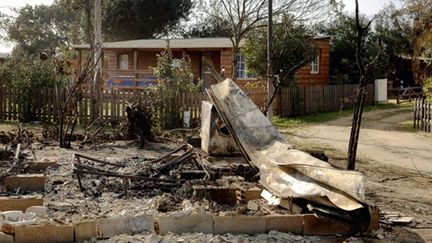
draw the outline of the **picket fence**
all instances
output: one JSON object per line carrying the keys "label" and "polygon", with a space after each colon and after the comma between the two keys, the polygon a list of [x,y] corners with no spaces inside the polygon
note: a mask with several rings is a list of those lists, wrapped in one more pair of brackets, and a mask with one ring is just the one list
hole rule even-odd
{"label": "picket fence", "polygon": [[[353,106],[358,86],[351,84],[343,85],[310,86],[300,87],[285,87],[281,88],[273,102],[273,106],[274,114],[278,116],[287,117],[309,114],[319,112],[333,111],[341,109],[345,109]],[[100,110],[103,119],[109,119],[126,118],[125,108],[132,102],[140,98],[145,98],[146,92],[139,90],[104,90]],[[37,120],[45,122],[57,122],[59,104],[57,93],[53,88],[34,91],[33,98],[36,100],[34,110]],[[201,101],[209,99],[205,93],[185,93],[177,96],[176,109],[181,115],[182,120],[184,111],[190,111],[191,125],[198,125],[201,112]],[[0,121],[16,121],[20,119],[21,106],[15,101],[20,92],[0,85]],[[89,93],[85,93],[79,99],[77,110],[78,112],[78,123],[84,125],[89,124],[90,120],[91,102]],[[244,88],[244,90],[255,103],[259,107],[263,109],[265,106],[267,98],[267,93],[265,89],[251,88]],[[366,104],[373,104],[374,100],[374,85],[372,84],[367,87],[368,92]]]}
{"label": "picket fence", "polygon": [[432,132],[432,102],[429,101],[425,98],[414,99],[414,128],[421,131],[428,132]]}

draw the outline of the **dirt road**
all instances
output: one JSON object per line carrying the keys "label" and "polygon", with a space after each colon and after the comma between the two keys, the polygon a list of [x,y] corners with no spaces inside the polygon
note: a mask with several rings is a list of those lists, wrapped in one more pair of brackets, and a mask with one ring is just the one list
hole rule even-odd
{"label": "dirt road", "polygon": [[[386,231],[385,242],[432,242],[432,134],[415,131],[409,126],[412,114],[411,108],[404,107],[392,109],[378,110],[365,113],[359,143],[358,158],[356,169],[364,173],[367,177],[366,197],[369,204],[378,206],[382,212],[398,212],[414,218],[416,223],[409,227],[394,227],[392,232]],[[304,150],[311,149],[324,150],[331,163],[337,166],[345,166],[347,157],[347,151],[351,122],[351,117],[343,117],[332,121],[314,125],[301,126],[296,128],[280,129],[296,147]]]}
{"label": "dirt road", "polygon": [[[412,118],[412,109],[408,107],[402,108],[377,110],[365,113],[364,117],[359,141],[358,156],[363,160],[377,161],[384,164],[390,165],[394,165],[410,169],[432,173],[432,134],[414,131],[409,125]],[[348,148],[348,144],[351,125],[351,117],[343,117],[336,120],[320,124],[305,126],[293,129],[285,129],[281,131],[286,134],[287,138],[295,142],[300,141],[303,143],[313,142],[332,147],[346,153]]]}

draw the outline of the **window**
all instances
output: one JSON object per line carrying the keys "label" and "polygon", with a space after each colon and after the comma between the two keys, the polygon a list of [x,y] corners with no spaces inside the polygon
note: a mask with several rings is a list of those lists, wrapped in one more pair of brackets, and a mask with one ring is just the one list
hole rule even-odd
{"label": "window", "polygon": [[237,54],[236,57],[236,66],[237,78],[244,79],[255,79],[257,76],[249,71],[247,68],[246,63],[245,57],[243,55],[239,54]]}
{"label": "window", "polygon": [[118,57],[118,69],[123,70],[128,70],[128,61],[129,57],[128,54],[120,54]]}
{"label": "window", "polygon": [[319,54],[312,60],[311,65],[311,74],[318,74],[319,72]]}

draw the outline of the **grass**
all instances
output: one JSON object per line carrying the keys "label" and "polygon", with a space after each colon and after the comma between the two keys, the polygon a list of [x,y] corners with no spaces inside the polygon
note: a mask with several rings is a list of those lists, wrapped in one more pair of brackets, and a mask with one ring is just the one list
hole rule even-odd
{"label": "grass", "polygon": [[417,132],[417,129],[414,128],[414,122],[412,120],[406,121],[399,123],[400,126],[401,124],[401,130],[408,132]]}
{"label": "grass", "polygon": [[[351,108],[345,110],[329,112],[315,113],[307,115],[295,117],[290,117],[286,118],[280,117],[274,117],[273,124],[277,127],[284,128],[295,127],[315,123],[320,123],[325,122],[352,115],[354,110]],[[367,112],[375,110],[382,110],[400,108],[405,106],[389,103],[387,104],[382,104],[371,106],[364,106],[364,112]]]}

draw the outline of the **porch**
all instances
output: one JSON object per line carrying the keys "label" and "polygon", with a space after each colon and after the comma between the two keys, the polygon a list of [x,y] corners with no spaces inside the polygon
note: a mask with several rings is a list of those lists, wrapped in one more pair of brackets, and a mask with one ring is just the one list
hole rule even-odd
{"label": "porch", "polygon": [[[105,88],[136,89],[153,86],[157,83],[157,78],[154,74],[153,68],[157,66],[157,56],[165,49],[151,49],[147,48],[133,49],[121,48],[112,49],[104,48],[103,57],[103,76]],[[175,65],[176,60],[186,56],[190,57],[193,76],[196,82],[203,80],[205,88],[217,81],[212,77],[208,67],[203,62],[204,57],[212,62],[215,69],[220,71],[224,77],[231,77],[231,50],[227,49],[213,49],[171,49],[173,56]],[[82,63],[83,50],[78,50],[78,63]]]}

